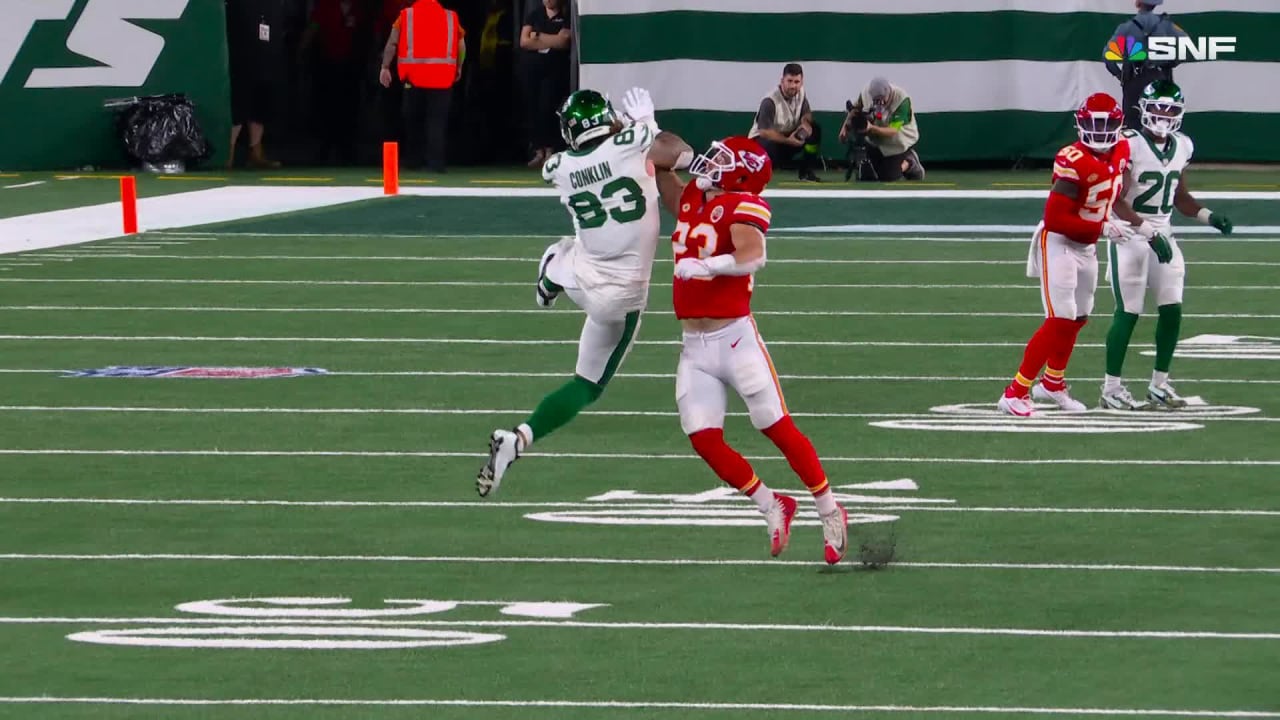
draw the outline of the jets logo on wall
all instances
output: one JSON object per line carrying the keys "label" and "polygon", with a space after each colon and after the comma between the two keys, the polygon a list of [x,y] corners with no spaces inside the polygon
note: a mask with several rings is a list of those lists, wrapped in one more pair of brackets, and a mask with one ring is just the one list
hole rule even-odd
{"label": "jets logo on wall", "polygon": [[4,27],[0,31],[0,85],[14,85],[20,82],[24,88],[138,87],[146,82],[165,47],[164,37],[134,24],[131,20],[179,20],[186,10],[190,0],[88,0],[66,37],[66,49],[75,57],[83,58],[81,66],[35,67],[24,77],[10,77],[14,62],[38,23],[53,21],[66,22],[75,8],[77,0],[39,0],[39,2],[5,3]]}

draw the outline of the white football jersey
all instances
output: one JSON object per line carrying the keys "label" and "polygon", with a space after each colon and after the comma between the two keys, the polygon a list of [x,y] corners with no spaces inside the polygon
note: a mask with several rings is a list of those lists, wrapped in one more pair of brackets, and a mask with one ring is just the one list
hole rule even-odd
{"label": "white football jersey", "polygon": [[574,270],[577,274],[615,283],[648,283],[657,247],[660,227],[659,194],[655,176],[650,172],[647,155],[659,131],[655,122],[634,123],[585,151],[567,150],[552,156],[543,167],[543,179],[557,187],[574,223],[577,247]]}
{"label": "white football jersey", "polygon": [[1174,199],[1181,181],[1181,175],[1190,163],[1194,150],[1194,144],[1188,136],[1179,132],[1169,135],[1162,147],[1142,132],[1127,130],[1124,134],[1130,146],[1131,167],[1129,171],[1132,183],[1126,190],[1125,198],[1139,215],[1151,222],[1158,230],[1167,231],[1171,229],[1171,217],[1174,210]]}

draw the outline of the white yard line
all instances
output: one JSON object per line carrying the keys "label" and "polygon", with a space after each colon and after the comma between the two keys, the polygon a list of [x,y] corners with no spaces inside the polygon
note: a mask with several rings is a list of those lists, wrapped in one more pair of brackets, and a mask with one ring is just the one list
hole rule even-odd
{"label": "white yard line", "polygon": [[[35,449],[0,448],[0,456],[110,456],[133,457],[342,457],[365,458],[485,458],[488,454],[481,452],[421,451],[293,450],[266,450],[176,449],[171,450],[43,448]],[[1151,460],[1128,458],[1113,459],[1089,458],[1023,459],[943,457],[861,457],[829,456],[822,459],[827,462],[872,463],[974,464],[983,465],[1060,465],[1151,466]],[[546,453],[531,451],[523,456],[566,459],[619,460],[698,460],[697,455],[657,453]],[[1280,466],[1280,460],[1204,459],[1161,459],[1160,466],[1233,467],[1263,467]],[[750,461],[784,461],[784,456],[747,456]]]}
{"label": "white yard line", "polygon": [[[52,284],[166,284],[189,285],[265,285],[402,287],[529,287],[532,283],[525,281],[431,281],[249,279],[147,278],[3,278],[0,283]],[[1026,284],[892,284],[870,283],[769,283],[767,287],[773,289],[901,289],[920,290],[943,289],[1036,291],[1039,286]],[[1207,291],[1280,291],[1280,284],[1274,285],[1212,285],[1190,286],[1186,289],[1194,292]],[[650,288],[669,288],[671,283],[651,283]],[[64,261],[70,258],[57,258]]]}
{"label": "white yard line", "polygon": [[[67,258],[175,260],[180,261],[322,261],[427,262],[435,264],[457,262],[466,263],[479,262],[532,264],[538,261],[537,257],[479,256],[429,256],[411,255],[389,256],[353,255],[185,255],[140,253],[84,252],[90,248],[46,254],[32,253],[24,256],[36,258],[52,257]],[[999,265],[1024,266],[1025,260],[957,260],[935,259],[844,259],[822,258],[775,258],[768,261],[770,265],[942,265]],[[1280,262],[1258,261],[1195,261],[1195,266],[1280,266]],[[151,245],[128,245],[118,244],[102,250],[131,247],[146,248]],[[654,261],[658,264],[672,264],[672,259],[659,257]]]}
{"label": "white yard line", "polygon": [[[1206,630],[1104,630],[979,627],[942,627],[920,626],[698,622],[672,622],[501,620],[454,621],[446,620],[320,620],[289,618],[288,625],[340,626],[453,627],[489,628],[560,628],[659,631],[829,632],[867,634],[991,636],[1117,639],[1161,639],[1184,640],[1218,639],[1233,640],[1280,640],[1280,633],[1264,632],[1227,632]],[[0,625],[47,624],[133,624],[204,625],[280,625],[281,618],[260,619],[181,617],[12,617],[0,617]]]}
{"label": "white yard line", "polygon": [[[0,305],[0,311],[137,312],[265,313],[294,314],[412,314],[529,315],[556,316],[545,309],[521,308],[503,309],[495,308],[315,307],[247,307],[221,306],[104,306],[82,305]],[[1042,317],[1042,313],[989,312],[926,312],[870,311],[795,310],[785,311],[757,310],[752,313],[756,316],[834,317],[926,317],[1025,318]],[[1182,317],[1197,319],[1280,319],[1280,314],[1185,313]],[[559,313],[560,317],[569,315],[580,319],[579,313]]]}
{"label": "white yard line", "polygon": [[[474,416],[516,416],[528,411],[513,409],[453,408],[316,408],[101,406],[0,405],[0,412],[58,413],[68,412],[89,413],[226,414],[258,415],[377,415]],[[1071,415],[1077,419],[1084,418],[1139,421],[1183,420],[1248,422],[1280,422],[1280,418],[1244,416],[1221,416],[1180,413],[1142,413],[1092,410],[1086,413]],[[791,417],[831,419],[898,419],[943,420],[949,417],[988,417],[980,412],[961,416],[914,412],[900,413],[840,412],[794,412]],[[609,417],[679,417],[677,411],[631,410],[597,411],[587,410],[582,415]],[[1050,415],[1044,422],[1054,422],[1068,417]],[[748,417],[746,412],[728,412],[730,417]],[[1256,381],[1280,385],[1280,380]],[[1255,381],[1243,380],[1239,384],[1248,384]],[[1181,380],[1187,383],[1204,381]]]}
{"label": "white yard line", "polygon": [[[151,507],[157,506],[264,507],[422,508],[430,509],[471,508],[552,509],[635,510],[640,509],[663,510],[695,508],[701,510],[743,510],[743,504],[705,503],[662,503],[628,502],[624,506],[605,502],[496,502],[474,501],[361,501],[339,500],[317,501],[211,499],[57,498],[34,498],[0,497],[0,504],[29,505],[109,505]],[[891,497],[884,497],[885,502],[866,502],[850,501],[846,506],[851,508],[904,511],[913,510],[960,513],[1122,515],[1138,515],[1224,517],[1280,517],[1280,510],[1231,509],[1137,508],[982,507],[932,506],[913,504],[894,504]],[[0,554],[0,559],[11,558]]]}
{"label": "white yard line", "polygon": [[[411,337],[303,337],[257,336],[117,335],[0,335],[0,340],[28,341],[177,342],[221,342],[225,343],[258,342],[363,344],[413,344],[535,346],[558,345],[579,345],[576,339],[417,338]],[[944,348],[1004,348],[1023,347],[1026,342],[940,342],[918,341],[836,341],[769,340],[768,345],[776,347],[921,347]],[[654,346],[677,347],[683,343],[679,340],[653,341],[640,340],[633,344],[640,346]],[[1105,344],[1093,343],[1078,343],[1075,348],[1102,348]],[[1149,344],[1131,344],[1131,347],[1149,347]]]}
{"label": "white yard line", "polygon": [[985,706],[859,705],[772,703],[669,702],[657,701],[582,700],[386,699],[298,698],[249,698],[229,699],[106,697],[0,696],[0,703],[26,705],[55,704],[96,705],[180,706],[307,706],[368,707],[431,707],[626,710],[679,710],[722,711],[735,713],[757,711],[784,713],[906,713],[919,714],[1074,715],[1132,717],[1280,718],[1280,712],[1240,710],[1207,710]]}
{"label": "white yard line", "polygon": [[[763,559],[628,558],[572,557],[368,555],[217,554],[201,553],[100,553],[94,554],[0,553],[0,561],[144,562],[163,561],[191,562],[290,562],[381,563],[542,565],[652,566],[661,567],[770,567],[811,568],[826,565],[818,561]],[[970,562],[924,562],[894,561],[894,567],[953,570],[1013,570],[1101,572],[1137,572],[1211,574],[1280,574],[1280,568],[1125,564]]]}

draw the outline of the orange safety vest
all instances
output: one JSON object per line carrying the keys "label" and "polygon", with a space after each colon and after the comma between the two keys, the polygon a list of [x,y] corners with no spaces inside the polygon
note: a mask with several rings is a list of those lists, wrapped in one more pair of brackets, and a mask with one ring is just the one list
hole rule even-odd
{"label": "orange safety vest", "polygon": [[434,0],[420,0],[411,7],[403,11],[400,16],[400,31],[398,47],[398,67],[400,79],[417,88],[436,89],[450,88],[456,79],[460,44],[463,32],[456,14],[442,7]]}

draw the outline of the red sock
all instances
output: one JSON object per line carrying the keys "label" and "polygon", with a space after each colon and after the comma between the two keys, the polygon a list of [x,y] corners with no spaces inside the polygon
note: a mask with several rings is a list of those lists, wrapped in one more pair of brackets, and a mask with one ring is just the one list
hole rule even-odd
{"label": "red sock", "polygon": [[723,481],[749,496],[761,485],[749,463],[725,442],[722,428],[712,428],[695,432],[689,436],[694,449]]}
{"label": "red sock", "polygon": [[1042,383],[1046,389],[1053,391],[1065,390],[1065,372],[1074,348],[1079,333],[1087,322],[1087,317],[1062,322],[1058,335],[1055,338],[1055,344],[1047,359],[1047,366]]}
{"label": "red sock", "polygon": [[1050,318],[1045,320],[1026,345],[1023,359],[1018,372],[1014,379],[1005,390],[1005,397],[1027,397],[1030,389],[1049,357],[1054,347],[1058,318]]}
{"label": "red sock", "polygon": [[829,490],[829,484],[820,460],[812,444],[806,436],[798,430],[789,414],[763,432],[785,456],[793,470],[814,496]]}

